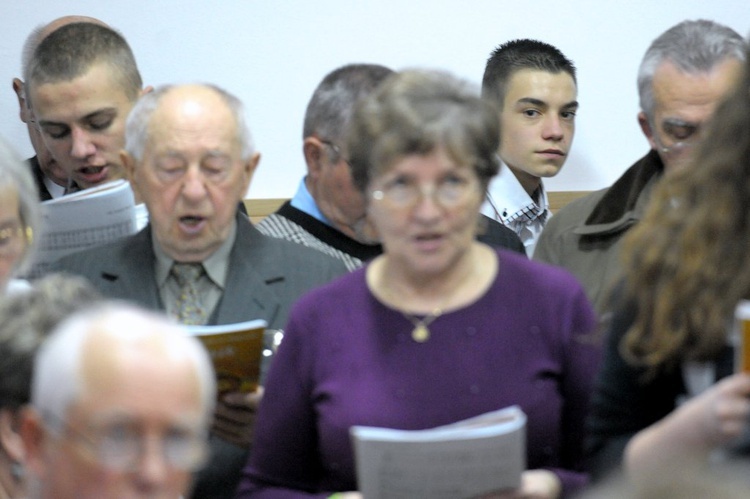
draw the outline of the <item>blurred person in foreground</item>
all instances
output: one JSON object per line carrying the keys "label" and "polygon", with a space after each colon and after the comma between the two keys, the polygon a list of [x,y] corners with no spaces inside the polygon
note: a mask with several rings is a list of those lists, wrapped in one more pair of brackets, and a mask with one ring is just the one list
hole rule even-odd
{"label": "blurred person in foreground", "polygon": [[669,182],[660,183],[644,218],[624,242],[625,279],[606,342],[603,367],[596,386],[589,426],[595,469],[599,474],[617,467],[624,454],[633,479],[642,484],[658,484],[707,469],[709,462],[721,461],[714,449],[747,455],[750,445],[736,441],[739,436],[750,431],[750,374],[734,374],[734,350],[730,329],[734,310],[739,300],[750,298],[750,150],[750,63],[745,60],[744,75],[703,131],[705,137],[695,151],[693,161],[684,168],[671,173]]}
{"label": "blurred person in foreground", "polygon": [[516,253],[492,248],[474,240],[488,182],[498,169],[499,122],[496,108],[465,83],[441,72],[404,71],[391,77],[357,106],[347,143],[355,184],[365,196],[369,220],[383,242],[384,252],[365,267],[305,295],[291,312],[284,340],[271,367],[258,419],[253,448],[238,497],[308,497],[341,492],[343,497],[358,497],[349,429],[353,424],[409,429],[431,428],[518,403],[528,417],[527,471],[523,474],[521,490],[506,493],[508,498],[533,494],[547,498],[566,496],[587,482],[582,467],[582,426],[600,351],[590,333],[595,325],[594,315],[579,284],[564,271],[533,262]]}
{"label": "blurred person in foreground", "polygon": [[0,139],[0,295],[11,293],[28,288],[28,283],[24,280],[15,277],[28,267],[33,257],[34,237],[39,235],[40,221],[40,209],[38,195],[31,172],[14,150],[4,140]]}
{"label": "blurred person in foreground", "polygon": [[130,305],[116,303],[75,314],[59,325],[37,352],[33,369],[31,404],[22,414],[21,430],[29,475],[29,496],[33,499],[92,499],[130,497],[157,498],[177,498],[188,490],[193,472],[206,462],[208,451],[207,435],[216,395],[214,375],[210,359],[199,341],[162,315],[138,309]]}
{"label": "blurred person in foreground", "polygon": [[24,463],[25,454],[19,431],[20,412],[30,399],[33,357],[38,347],[59,322],[75,311],[96,303],[99,296],[83,278],[53,274],[34,282],[30,289],[0,298],[0,377],[0,498],[26,497]]}

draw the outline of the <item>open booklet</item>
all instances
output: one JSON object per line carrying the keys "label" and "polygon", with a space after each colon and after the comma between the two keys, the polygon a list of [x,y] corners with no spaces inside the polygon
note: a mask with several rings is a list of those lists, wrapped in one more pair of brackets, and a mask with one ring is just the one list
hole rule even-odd
{"label": "open booklet", "polygon": [[511,407],[487,413],[449,425],[431,429],[411,431],[359,426],[352,427],[350,431],[354,447],[359,491],[368,499],[416,499],[420,498],[447,499],[473,498],[490,492],[518,487],[526,463],[525,438],[526,416],[518,406]]}
{"label": "open booklet", "polygon": [[136,208],[133,192],[128,182],[124,180],[117,180],[47,201],[42,203],[42,217],[43,225],[31,277],[43,275],[52,263],[65,255],[133,234],[137,231],[136,216]]}
{"label": "open booklet", "polygon": [[233,391],[251,392],[258,388],[262,358],[266,353],[264,349],[264,335],[267,325],[266,321],[259,319],[251,321],[224,325],[202,326],[185,326],[189,333],[197,337],[204,345],[212,359],[217,378],[217,393],[219,397],[228,392]]}

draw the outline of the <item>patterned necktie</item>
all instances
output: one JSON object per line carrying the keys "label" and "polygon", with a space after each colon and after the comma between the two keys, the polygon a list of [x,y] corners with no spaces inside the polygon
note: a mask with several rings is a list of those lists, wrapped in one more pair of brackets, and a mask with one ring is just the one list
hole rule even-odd
{"label": "patterned necktie", "polygon": [[199,279],[204,273],[204,269],[202,263],[179,263],[175,262],[172,267],[171,272],[175,278],[179,286],[179,295],[177,299],[175,311],[177,320],[181,323],[187,325],[202,325],[206,323],[207,315],[201,299],[199,295],[197,283]]}

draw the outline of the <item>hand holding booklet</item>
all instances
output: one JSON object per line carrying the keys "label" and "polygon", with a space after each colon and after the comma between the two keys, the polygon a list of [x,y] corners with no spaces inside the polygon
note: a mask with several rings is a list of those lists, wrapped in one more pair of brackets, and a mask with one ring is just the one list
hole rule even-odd
{"label": "hand holding booklet", "polygon": [[217,378],[217,394],[220,398],[224,393],[236,391],[253,392],[259,385],[261,363],[264,353],[264,332],[267,325],[266,321],[259,320],[224,325],[202,326],[185,326],[189,333],[195,336],[202,342],[212,359]]}
{"label": "hand holding booklet", "polygon": [[411,431],[359,426],[352,427],[350,431],[353,440],[359,490],[366,499],[415,499],[419,498],[448,499],[470,498],[501,490],[517,488],[526,465],[526,440],[525,436],[526,416],[518,406],[511,407],[487,413],[449,425],[431,429]]}

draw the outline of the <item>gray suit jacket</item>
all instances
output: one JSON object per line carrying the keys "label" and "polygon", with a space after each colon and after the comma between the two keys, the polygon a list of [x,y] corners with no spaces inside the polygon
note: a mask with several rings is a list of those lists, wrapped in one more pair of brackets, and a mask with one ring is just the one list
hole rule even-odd
{"label": "gray suit jacket", "polygon": [[[209,320],[209,324],[224,324],[256,319],[265,319],[271,329],[283,328],[292,304],[306,291],[347,272],[343,263],[318,251],[287,241],[266,236],[259,232],[244,215],[238,213],[236,241],[231,251],[225,291]],[[53,266],[53,270],[80,275],[86,278],[106,297],[127,300],[153,310],[164,310],[154,275],[154,257],[150,225],[133,236],[64,257]],[[232,497],[247,457],[247,451],[212,436],[212,456],[207,467],[199,474],[192,498],[217,498]]]}
{"label": "gray suit jacket", "polygon": [[[243,215],[238,214],[236,240],[230,254],[229,269],[224,293],[209,319],[208,324],[225,324],[262,318],[274,329],[284,327],[291,305],[307,290],[325,283],[346,272],[344,265],[335,259],[296,244],[262,235]],[[80,275],[86,278],[106,297],[127,300],[153,310],[164,310],[154,274],[155,256],[153,252],[151,230],[149,226],[136,234],[108,244],[92,248],[64,257],[55,264],[52,270]]]}

